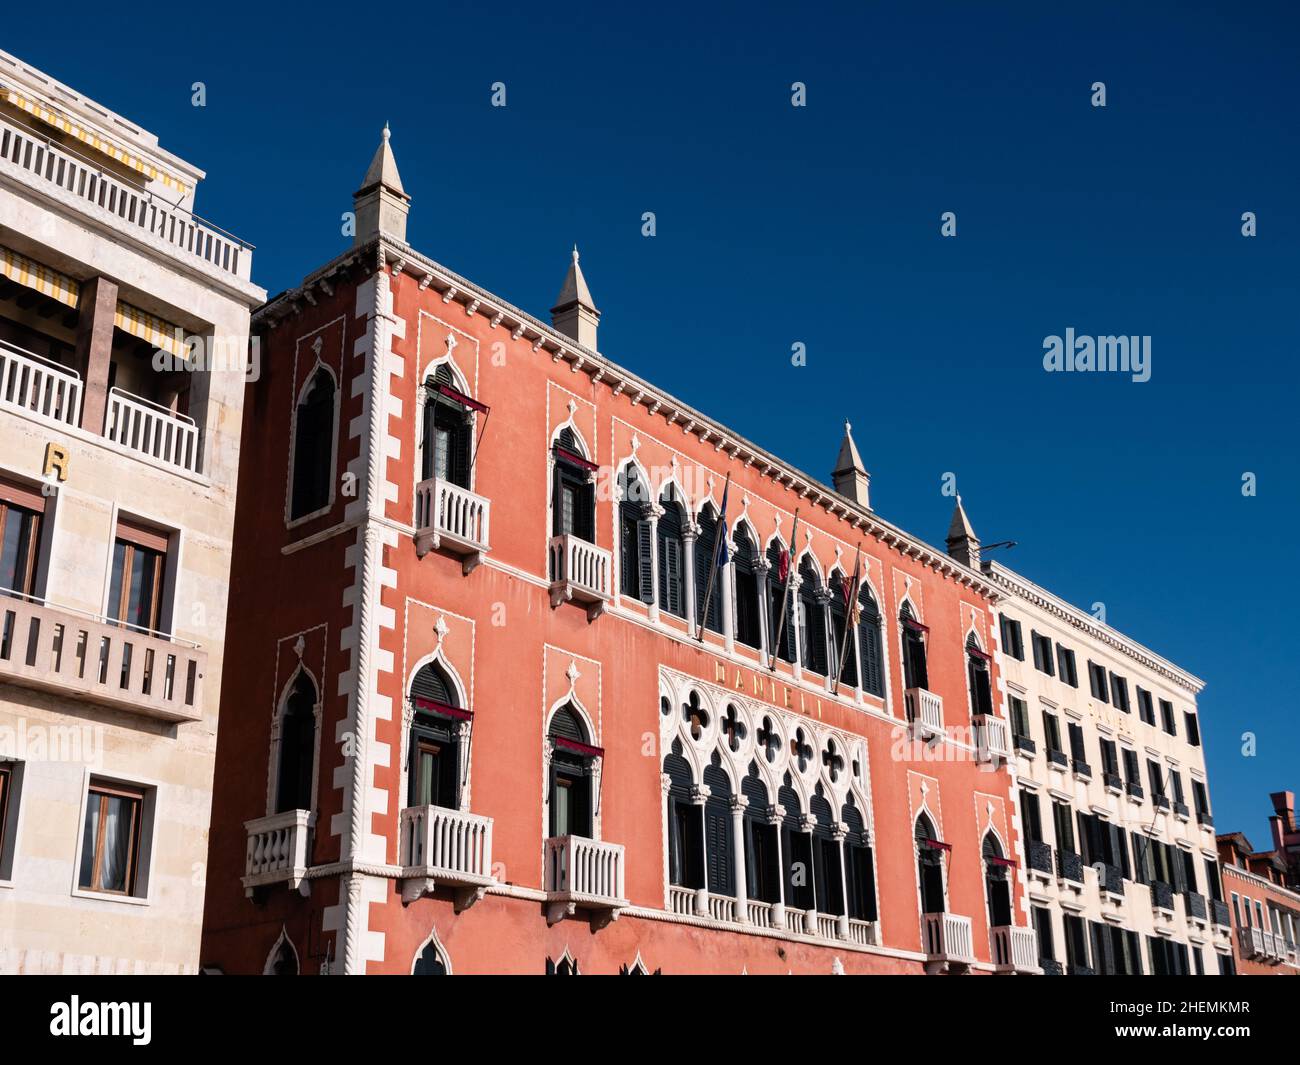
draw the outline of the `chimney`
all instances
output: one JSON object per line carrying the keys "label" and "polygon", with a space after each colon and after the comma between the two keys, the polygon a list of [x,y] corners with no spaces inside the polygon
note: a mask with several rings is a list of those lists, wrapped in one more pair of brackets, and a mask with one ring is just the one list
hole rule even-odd
{"label": "chimney", "polygon": [[1284,791],[1269,795],[1275,812],[1270,821],[1275,849],[1285,852],[1287,842],[1285,837],[1296,833],[1296,825],[1294,808],[1295,804],[1294,792]]}
{"label": "chimney", "polygon": [[597,350],[597,329],[600,313],[596,308],[579,263],[579,252],[575,243],[572,253],[572,261],[556,303],[551,312],[553,326],[560,332],[593,351]]}
{"label": "chimney", "polygon": [[406,241],[406,226],[410,197],[405,193],[390,145],[390,131],[386,123],[383,131],[381,143],[374,155],[361,186],[354,195],[355,229],[353,246],[361,246],[377,238],[381,233],[402,242]]}
{"label": "chimney", "polygon": [[973,569],[978,569],[980,565],[980,543],[973,530],[962,504],[960,495],[958,495],[946,541],[949,555],[963,564]]}
{"label": "chimney", "polygon": [[850,424],[846,419],[844,434],[835,468],[832,472],[832,483],[836,492],[866,509],[870,509],[869,498],[869,477],[852,437]]}

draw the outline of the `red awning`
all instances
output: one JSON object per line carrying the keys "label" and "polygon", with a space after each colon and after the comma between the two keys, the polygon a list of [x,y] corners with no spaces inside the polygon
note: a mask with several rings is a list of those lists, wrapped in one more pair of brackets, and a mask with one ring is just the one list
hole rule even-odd
{"label": "red awning", "polygon": [[924,634],[929,632],[929,628],[928,627],[910,618],[904,620],[905,626],[910,629]]}
{"label": "red awning", "polygon": [[445,384],[438,384],[435,389],[439,394],[475,411],[486,414],[490,411],[488,406]]}
{"label": "red awning", "polygon": [[577,454],[561,447],[558,444],[553,447],[557,458],[589,471],[598,471],[598,465],[589,461]]}
{"label": "red awning", "polygon": [[929,848],[949,852],[952,850],[952,845],[948,843],[931,839],[920,841]]}
{"label": "red awning", "polygon": [[415,706],[419,709],[459,720],[470,720],[473,716],[470,710],[453,706],[440,702],[416,696],[413,700]]}
{"label": "red awning", "polygon": [[602,757],[604,753],[603,748],[589,745],[558,736],[553,736],[552,740],[557,747],[588,757]]}
{"label": "red awning", "polygon": [[1018,863],[1012,859],[994,856],[991,856],[987,859],[990,864],[1011,868],[1016,868]]}
{"label": "red awning", "polygon": [[991,661],[993,656],[975,647],[969,647],[967,652],[971,655],[985,661]]}

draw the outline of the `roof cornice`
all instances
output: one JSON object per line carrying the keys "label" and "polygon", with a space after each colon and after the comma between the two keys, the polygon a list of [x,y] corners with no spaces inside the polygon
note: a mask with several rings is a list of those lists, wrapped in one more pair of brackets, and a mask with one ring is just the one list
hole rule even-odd
{"label": "roof cornice", "polygon": [[573,372],[586,372],[594,383],[605,382],[615,396],[626,394],[634,406],[641,406],[690,434],[767,477],[862,532],[964,586],[969,587],[996,604],[1006,593],[984,574],[959,563],[944,552],[900,529],[685,403],[425,255],[404,242],[385,234],[366,246],[351,248],[308,276],[301,285],[275,297],[253,315],[253,326],[270,326],[300,310],[304,303],[315,304],[313,288],[328,286],[331,276],[359,262],[370,268],[378,259],[395,274],[404,273],[420,278],[420,287],[441,292],[444,303],[463,303],[468,314],[487,317],[491,326],[509,328],[513,339],[531,340],[534,352],[549,354],[554,362],[567,362]]}
{"label": "roof cornice", "polygon": [[983,564],[983,570],[992,582],[1013,596],[1022,599],[1059,618],[1074,628],[1166,678],[1194,695],[1199,693],[1205,686],[1205,681],[1170,662],[1153,651],[1075,607],[999,563],[988,561]]}

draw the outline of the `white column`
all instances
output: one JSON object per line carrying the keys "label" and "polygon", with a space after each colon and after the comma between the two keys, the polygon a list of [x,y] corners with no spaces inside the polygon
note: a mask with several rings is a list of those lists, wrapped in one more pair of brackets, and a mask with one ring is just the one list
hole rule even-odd
{"label": "white column", "polygon": [[748,799],[742,795],[736,795],[731,798],[731,808],[733,832],[733,857],[735,872],[734,880],[736,891],[736,918],[738,922],[744,924],[748,923],[747,871],[745,858],[744,837],[744,812],[748,805]]}
{"label": "white column", "polygon": [[[726,566],[719,569],[715,594],[721,593],[721,621],[726,652],[734,653],[735,639],[735,570],[734,563],[729,561]],[[728,558],[734,558],[734,544],[728,543]]]}
{"label": "white column", "polygon": [[838,931],[839,938],[847,940],[849,935],[849,927],[847,887],[847,852],[844,846],[844,841],[847,835],[848,827],[845,823],[836,821],[831,832],[839,850],[840,860],[840,882],[843,913],[838,918]]}
{"label": "white column", "polygon": [[707,820],[705,816],[705,806],[711,793],[708,785],[701,785],[693,788],[691,795],[692,804],[700,810],[702,873],[703,885],[696,891],[696,915],[701,916],[708,916],[708,841]]}
{"label": "white column", "polygon": [[787,628],[791,630],[794,662],[792,666],[793,676],[797,679],[802,679],[802,668],[803,642],[800,622],[802,618],[803,605],[799,594],[802,582],[800,575],[792,569],[788,576],[789,588],[788,597],[789,616],[785,623]]}
{"label": "white column", "polygon": [[809,837],[809,846],[808,850],[810,861],[806,874],[813,889],[813,906],[805,912],[804,927],[806,934],[817,935],[817,900],[815,873],[816,857],[813,851],[816,845],[816,839],[813,831],[816,821],[810,814],[804,814],[801,823],[801,832]]}
{"label": "white column", "polygon": [[658,601],[659,581],[659,568],[657,526],[658,521],[664,512],[662,507],[657,504],[652,504],[648,510],[648,516],[651,564],[651,599],[648,605],[648,615],[650,620],[655,622],[659,621],[659,605]]}
{"label": "white column", "polygon": [[693,638],[698,635],[697,616],[697,601],[695,555],[698,537],[701,528],[698,522],[687,520],[683,526],[682,532],[683,552],[683,583],[684,601],[689,635]]}
{"label": "white column", "polygon": [[756,585],[759,593],[760,657],[764,665],[770,665],[773,659],[770,649],[774,634],[768,635],[771,627],[770,608],[771,591],[768,581],[771,565],[764,557],[755,564]]}
{"label": "white column", "polygon": [[785,898],[785,867],[781,826],[785,813],[785,808],[780,803],[772,803],[769,808],[768,822],[776,828],[777,852],[777,863],[779,887],[779,900],[772,905],[772,926],[784,931],[786,927]]}

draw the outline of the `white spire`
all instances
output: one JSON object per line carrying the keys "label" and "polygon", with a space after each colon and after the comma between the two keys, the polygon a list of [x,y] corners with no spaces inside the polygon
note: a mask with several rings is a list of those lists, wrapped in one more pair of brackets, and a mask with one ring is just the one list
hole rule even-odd
{"label": "white spire", "polygon": [[598,325],[600,313],[596,307],[579,262],[580,256],[576,242],[572,250],[571,262],[555,305],[551,311],[552,323],[556,329],[592,350],[596,350]]}

